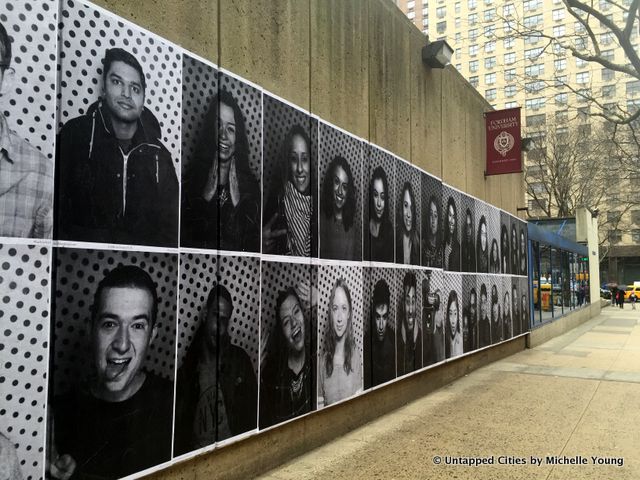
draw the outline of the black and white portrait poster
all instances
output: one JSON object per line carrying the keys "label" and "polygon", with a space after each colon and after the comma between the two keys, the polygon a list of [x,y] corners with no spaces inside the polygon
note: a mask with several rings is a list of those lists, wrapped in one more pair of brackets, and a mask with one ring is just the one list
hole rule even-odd
{"label": "black and white portrait poster", "polygon": [[501,211],[496,207],[488,204],[484,204],[485,208],[488,232],[489,250],[489,273],[497,274],[501,274],[501,250],[500,246],[501,240]]}
{"label": "black and white portrait poster", "polygon": [[462,282],[463,275],[456,273],[451,273],[444,271],[444,297],[443,297],[445,340],[445,358],[451,358],[459,356],[464,353],[464,339],[463,316],[463,310],[461,304]]}
{"label": "black and white portrait poster", "polygon": [[363,270],[364,352],[364,388],[367,389],[395,379],[396,373],[396,357],[395,346],[397,302],[398,297],[397,293],[396,270],[389,268],[365,268]]}
{"label": "black and white portrait poster", "polygon": [[423,366],[428,366],[441,361],[445,360],[445,321],[444,323],[446,301],[445,294],[444,276],[442,270],[423,270],[420,288],[422,295],[422,314],[423,348]]}
{"label": "black and white portrait poster", "polygon": [[263,429],[313,411],[316,407],[316,366],[318,293],[316,285],[312,280],[312,270],[317,271],[317,266],[306,263],[290,263],[271,261],[262,261],[261,302],[261,342],[259,427]]}
{"label": "black and white portrait poster", "polygon": [[508,340],[514,336],[514,325],[512,307],[512,276],[503,276],[500,280],[502,284],[501,299],[500,297],[501,305],[501,311],[503,327],[503,340]]}
{"label": "black and white portrait poster", "polygon": [[262,252],[266,254],[288,255],[302,257],[317,257],[317,146],[318,121],[307,113],[269,95],[265,95],[263,100],[264,110],[264,122],[263,133],[264,137],[262,174],[263,184]]}
{"label": "black and white portrait poster", "polygon": [[489,214],[491,207],[484,202],[477,200],[475,202],[476,221],[475,240],[475,245],[476,269],[478,273],[485,274],[489,272],[490,262],[491,238],[489,228],[489,224],[491,217]]}
{"label": "black and white portrait poster", "polygon": [[362,267],[347,265],[321,265],[319,268],[318,283],[318,380],[317,390],[318,396],[317,405],[320,409],[363,392],[363,330]]}
{"label": "black and white portrait poster", "polygon": [[500,272],[505,275],[510,275],[512,263],[510,233],[511,228],[511,216],[507,213],[503,211],[500,211]]}
{"label": "black and white portrait poster", "polygon": [[443,205],[442,194],[443,186],[440,180],[422,171],[421,178],[422,204],[422,266],[434,268],[442,268],[443,264],[443,244],[444,234],[443,230],[446,226],[445,219],[443,215]]}
{"label": "black and white portrait poster", "polygon": [[5,479],[41,479],[44,471],[44,458],[45,430],[47,414],[46,400],[49,330],[49,293],[50,249],[42,246],[0,244],[0,283],[3,289],[3,302],[0,313],[3,334],[0,340],[0,362],[2,369],[0,376],[0,389],[2,393],[2,405],[0,409],[0,470]]}
{"label": "black and white portrait poster", "polygon": [[257,428],[257,411],[259,347],[259,321],[260,259],[252,256],[243,256],[181,253],[181,265],[178,357],[177,362],[174,456],[180,455],[193,450],[203,448]]}
{"label": "black and white portrait poster", "polygon": [[460,221],[461,215],[460,211],[461,203],[461,196],[460,192],[446,185],[443,185],[443,222],[444,226],[443,239],[443,266],[444,270],[458,272],[461,270],[461,253],[460,236],[461,230]]}
{"label": "black and white portrait poster", "polygon": [[489,311],[491,338],[491,345],[505,340],[502,317],[503,300],[502,296],[504,288],[503,285],[503,276],[490,276],[487,286],[489,289],[488,293]]}
{"label": "black and white portrait poster", "polygon": [[396,219],[395,239],[396,253],[396,264],[420,265],[421,261],[420,225],[422,205],[421,172],[416,168],[407,162],[398,159],[396,168],[397,172],[396,197],[397,212]]}
{"label": "black and white portrait poster", "polygon": [[477,271],[476,262],[476,231],[477,221],[476,202],[475,198],[465,194],[461,194],[461,239],[461,271],[466,272],[473,273]]}
{"label": "black and white portrait poster", "polygon": [[51,238],[53,226],[54,155],[55,147],[55,94],[57,49],[56,45],[58,14],[58,1],[53,0],[27,1],[2,1],[0,21],[0,159],[2,167],[0,178],[0,237]]}
{"label": "black and white portrait poster", "polygon": [[468,274],[462,276],[462,285],[461,296],[459,299],[459,306],[461,310],[463,341],[464,353],[470,352],[479,348],[478,326],[479,320],[478,301],[477,276]]}
{"label": "black and white portrait poster", "polygon": [[516,222],[517,227],[519,258],[519,264],[517,270],[517,275],[526,276],[528,275],[528,240],[527,223],[518,219]]}
{"label": "black and white portrait poster", "polygon": [[57,239],[115,244],[137,244],[167,247],[178,247],[178,233],[180,133],[182,62],[180,49],[103,11],[76,1],[64,0],[62,4],[60,30],[60,80],[56,169]]}
{"label": "black and white portrait poster", "polygon": [[520,306],[519,305],[520,310],[522,330],[522,333],[525,333],[529,331],[531,327],[530,312],[530,303],[529,292],[528,277],[519,277],[517,286],[518,290]]}
{"label": "black and white portrait poster", "polygon": [[396,352],[397,376],[401,376],[412,372],[421,369],[423,365],[423,338],[420,318],[423,302],[423,293],[421,288],[423,271],[418,269],[407,269],[396,269],[396,282],[399,296],[397,310]]}
{"label": "black and white portrait poster", "polygon": [[394,228],[396,216],[396,197],[395,193],[396,177],[396,163],[400,161],[389,153],[371,144],[367,144],[368,158],[368,169],[365,168],[365,177],[363,192],[363,205],[364,209],[363,236],[364,247],[363,252],[363,259],[378,262],[386,262],[393,263],[395,258],[394,239]]}
{"label": "black and white portrait poster", "polygon": [[477,330],[478,344],[478,348],[483,348],[492,345],[492,307],[491,303],[492,287],[492,275],[482,274],[476,276],[476,289],[478,296],[478,325]]}
{"label": "black and white portrait poster", "polygon": [[185,58],[184,82],[184,104],[183,115],[191,128],[183,133],[183,143],[188,143],[183,160],[183,175],[181,217],[181,246],[232,251],[260,252],[261,191],[262,90],[227,73],[216,72],[214,68],[196,59]]}
{"label": "black and white portrait poster", "polygon": [[54,288],[55,296],[49,392],[49,412],[53,426],[49,431],[48,452],[55,478],[80,477],[118,478],[129,475],[166,462],[171,459],[178,254],[167,253],[57,248],[55,252]]}
{"label": "black and white portrait poster", "polygon": [[320,257],[327,259],[350,260],[360,261],[362,257],[362,230],[361,226],[362,208],[362,160],[364,144],[361,140],[351,136],[336,128],[321,122],[319,130],[319,154],[320,190],[319,194],[320,214]]}

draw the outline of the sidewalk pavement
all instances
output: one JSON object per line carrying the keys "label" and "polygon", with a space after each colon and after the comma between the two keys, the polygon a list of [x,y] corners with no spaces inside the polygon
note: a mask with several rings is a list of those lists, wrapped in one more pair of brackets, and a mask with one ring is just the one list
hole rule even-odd
{"label": "sidewalk pavement", "polygon": [[[269,472],[260,478],[273,480],[325,478],[334,479],[399,479],[403,478],[462,479],[640,479],[640,310],[632,310],[627,304],[624,309],[605,307],[600,315],[575,329],[536,348],[524,351],[480,369],[431,394]],[[446,465],[447,458],[464,459],[480,457],[494,464],[478,466]],[[574,465],[548,463],[554,460],[585,463]],[[532,456],[540,460],[540,465],[532,465]],[[615,462],[609,465],[593,464],[597,462]],[[436,455],[440,458],[440,464],[434,464]]]}

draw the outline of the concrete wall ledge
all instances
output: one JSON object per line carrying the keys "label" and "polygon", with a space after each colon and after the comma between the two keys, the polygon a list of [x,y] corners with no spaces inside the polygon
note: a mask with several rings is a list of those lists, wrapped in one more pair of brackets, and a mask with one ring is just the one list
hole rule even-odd
{"label": "concrete wall ledge", "polygon": [[523,335],[514,339],[450,361],[436,367],[422,371],[339,404],[319,411],[213,451],[187,460],[165,470],[152,474],[147,478],[181,480],[212,479],[237,479],[252,478],[332,440],[439,388],[481,367],[524,350],[527,336]]}
{"label": "concrete wall ledge", "polygon": [[600,301],[597,301],[570,313],[558,319],[534,329],[530,331],[528,337],[527,348],[534,348],[550,340],[571,330],[600,314],[602,306]]}

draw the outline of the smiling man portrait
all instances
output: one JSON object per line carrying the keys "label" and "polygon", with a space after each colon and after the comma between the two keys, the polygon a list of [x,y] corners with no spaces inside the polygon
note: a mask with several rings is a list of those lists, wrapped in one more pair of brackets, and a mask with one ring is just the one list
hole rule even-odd
{"label": "smiling man portrait", "polygon": [[144,370],[148,350],[158,333],[157,317],[158,299],[155,286],[150,276],[138,266],[120,266],[106,274],[96,289],[92,311],[89,336],[94,372],[88,381],[78,386],[72,392],[55,398],[53,405],[54,435],[49,439],[50,476],[62,480],[70,478],[119,478],[169,460],[171,453],[173,383]]}
{"label": "smiling man portrait", "polygon": [[103,61],[102,90],[100,98],[87,109],[86,113],[67,122],[59,132],[57,159],[57,239],[162,246],[177,246],[178,226],[178,182],[171,155],[162,143],[161,127],[154,115],[145,107],[146,81],[142,66],[132,54],[120,48],[107,49]]}

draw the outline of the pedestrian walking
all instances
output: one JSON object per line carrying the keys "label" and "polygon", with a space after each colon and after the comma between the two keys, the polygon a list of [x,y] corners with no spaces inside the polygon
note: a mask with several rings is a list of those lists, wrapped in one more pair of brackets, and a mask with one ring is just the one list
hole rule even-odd
{"label": "pedestrian walking", "polygon": [[632,292],[629,299],[630,301],[632,310],[634,310],[636,309],[636,305],[637,299],[635,292]]}

